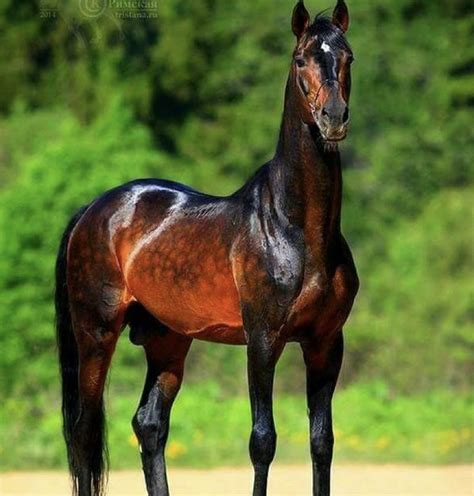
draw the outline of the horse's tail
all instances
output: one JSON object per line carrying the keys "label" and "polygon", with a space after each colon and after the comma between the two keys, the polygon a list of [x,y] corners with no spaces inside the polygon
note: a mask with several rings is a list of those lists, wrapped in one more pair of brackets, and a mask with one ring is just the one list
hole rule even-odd
{"label": "horse's tail", "polygon": [[[68,245],[71,233],[87,207],[82,207],[70,220],[62,236],[56,262],[56,280],[55,297],[56,319],[56,332],[62,387],[62,402],[63,432],[66,443],[69,467],[74,485],[74,494],[77,494],[79,469],[75,461],[73,431],[80,412],[79,393],[79,362],[78,351],[72,324],[67,286],[67,255]],[[98,459],[97,455],[91,458]]]}

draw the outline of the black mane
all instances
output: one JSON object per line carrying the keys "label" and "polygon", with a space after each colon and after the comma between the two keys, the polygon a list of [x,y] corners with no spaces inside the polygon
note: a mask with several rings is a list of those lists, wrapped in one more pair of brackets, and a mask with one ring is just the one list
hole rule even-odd
{"label": "black mane", "polygon": [[330,46],[351,52],[351,48],[346,39],[343,32],[336,26],[332,23],[331,19],[323,14],[318,14],[311,25],[308,30],[308,34],[313,37],[317,35]]}

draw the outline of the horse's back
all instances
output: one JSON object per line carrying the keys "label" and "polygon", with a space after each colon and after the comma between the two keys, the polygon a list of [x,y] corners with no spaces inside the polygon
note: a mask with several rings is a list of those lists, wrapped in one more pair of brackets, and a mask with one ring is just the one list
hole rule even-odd
{"label": "horse's back", "polygon": [[122,185],[106,192],[95,199],[89,206],[76,226],[73,235],[88,233],[88,238],[94,238],[95,243],[105,242],[115,248],[118,259],[122,261],[122,254],[127,253],[127,249],[136,245],[139,239],[158,229],[163,221],[169,222],[169,218],[178,213],[185,215],[185,211],[209,211],[216,208],[216,204],[222,203],[223,199],[199,192],[185,185],[171,181],[154,179],[140,179]]}

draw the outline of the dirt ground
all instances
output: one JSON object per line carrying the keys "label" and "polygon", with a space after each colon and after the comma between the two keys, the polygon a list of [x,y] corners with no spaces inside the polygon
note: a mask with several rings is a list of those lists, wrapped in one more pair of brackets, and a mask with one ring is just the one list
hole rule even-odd
{"label": "dirt ground", "polygon": [[[353,495],[374,496],[386,495],[395,496],[463,496],[474,495],[473,466],[468,465],[443,467],[422,467],[398,465],[336,465],[333,470],[333,496]],[[211,470],[170,469],[169,474],[170,489],[173,496],[200,496],[249,495],[252,473],[250,469],[242,468],[226,468]],[[50,472],[17,472],[0,474],[0,495],[5,496],[47,495],[52,496],[70,494],[68,479],[66,473]],[[309,495],[311,486],[310,466],[289,466],[275,465],[271,471],[268,496]],[[135,471],[111,472],[109,479],[108,496],[126,496],[145,495],[144,485],[141,472]]]}

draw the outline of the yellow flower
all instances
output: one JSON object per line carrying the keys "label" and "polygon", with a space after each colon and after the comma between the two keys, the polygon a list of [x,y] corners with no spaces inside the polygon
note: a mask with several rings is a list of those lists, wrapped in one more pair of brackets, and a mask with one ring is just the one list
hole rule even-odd
{"label": "yellow flower", "polygon": [[337,439],[337,437],[342,437],[343,435],[343,431],[339,429],[334,429],[334,435]]}
{"label": "yellow flower", "polygon": [[138,440],[135,434],[131,434],[128,439],[130,445],[134,447],[137,447],[139,443],[138,444]]}
{"label": "yellow flower", "polygon": [[376,440],[375,445],[376,449],[380,450],[384,450],[385,449],[389,446],[390,442],[390,438],[388,436],[384,435],[383,435]]}
{"label": "yellow flower", "polygon": [[182,443],[178,441],[173,441],[169,443],[167,450],[167,454],[170,459],[176,459],[187,452],[188,451],[185,445]]}
{"label": "yellow flower", "polygon": [[453,430],[446,431],[440,432],[438,437],[439,439],[438,445],[441,453],[446,453],[452,450],[458,446],[462,441],[461,434]]}
{"label": "yellow flower", "polygon": [[350,446],[351,448],[356,449],[360,448],[361,446],[361,440],[359,436],[354,435],[350,435],[345,438],[345,440],[346,444]]}

